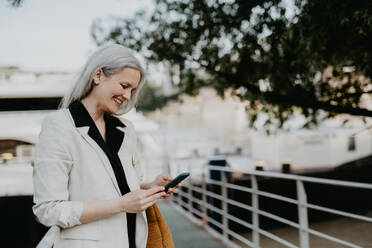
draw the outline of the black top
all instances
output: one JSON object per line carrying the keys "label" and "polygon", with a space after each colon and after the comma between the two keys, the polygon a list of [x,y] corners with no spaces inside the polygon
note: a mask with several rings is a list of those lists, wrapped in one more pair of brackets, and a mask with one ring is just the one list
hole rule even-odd
{"label": "black top", "polygon": [[[104,118],[106,126],[106,143],[104,140],[89,113],[82,103],[80,101],[76,101],[70,104],[69,109],[74,120],[76,127],[89,126],[88,134],[100,147],[105,153],[109,160],[115,175],[121,194],[124,195],[130,191],[123,168],[118,153],[124,139],[125,133],[115,127],[125,127],[125,125],[117,118],[108,114],[104,114]],[[134,248],[136,247],[135,243],[136,213],[127,213],[127,225],[129,244],[129,248]]]}

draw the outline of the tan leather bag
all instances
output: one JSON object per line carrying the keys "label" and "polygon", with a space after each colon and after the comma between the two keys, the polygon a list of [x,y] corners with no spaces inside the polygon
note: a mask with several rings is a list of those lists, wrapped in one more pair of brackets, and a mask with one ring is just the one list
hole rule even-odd
{"label": "tan leather bag", "polygon": [[173,242],[172,235],[164,218],[163,217],[156,204],[154,204],[146,210],[147,219],[148,223],[148,233],[147,248],[174,248],[174,244]]}

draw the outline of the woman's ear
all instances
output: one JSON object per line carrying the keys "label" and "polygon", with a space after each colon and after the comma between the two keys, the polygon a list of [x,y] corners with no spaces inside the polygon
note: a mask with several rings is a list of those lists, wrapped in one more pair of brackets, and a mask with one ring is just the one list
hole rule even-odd
{"label": "woman's ear", "polygon": [[99,70],[98,68],[93,78],[94,84],[97,85],[99,84],[103,76],[104,76],[103,71],[100,67]]}

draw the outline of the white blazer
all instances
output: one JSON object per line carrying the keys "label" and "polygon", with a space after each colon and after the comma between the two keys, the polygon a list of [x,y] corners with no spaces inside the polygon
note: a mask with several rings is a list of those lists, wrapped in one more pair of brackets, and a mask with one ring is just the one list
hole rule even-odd
{"label": "white blazer", "polygon": [[[103,219],[85,224],[81,224],[79,220],[82,212],[84,201],[105,200],[117,198],[121,196],[117,182],[109,160],[104,152],[99,146],[88,134],[89,126],[76,127],[69,109],[61,109],[46,117],[43,122],[38,144],[35,150],[35,164],[33,177],[34,189],[34,205],[33,210],[41,223],[47,226],[59,226],[61,231],[54,244],[54,248],[109,248],[128,247],[128,241],[126,217],[126,213],[122,213]],[[141,179],[140,168],[132,166],[132,159],[135,160],[136,136],[133,124],[128,120],[121,118],[126,127],[116,127],[126,133],[118,154],[126,176],[127,182],[131,191],[139,189]],[[136,247],[141,248],[146,248],[148,229],[145,211],[136,214]]]}

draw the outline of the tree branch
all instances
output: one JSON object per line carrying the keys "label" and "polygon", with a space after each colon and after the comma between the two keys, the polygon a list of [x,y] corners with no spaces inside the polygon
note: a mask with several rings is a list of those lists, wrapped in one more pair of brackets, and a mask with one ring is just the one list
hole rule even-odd
{"label": "tree branch", "polygon": [[315,99],[306,99],[306,96],[299,95],[294,97],[295,96],[282,95],[271,92],[258,92],[255,90],[259,94],[263,95],[266,101],[277,104],[281,103],[285,103],[296,106],[304,108],[321,109],[330,112],[341,114],[349,114],[355,116],[359,116],[372,117],[372,111],[364,108],[345,106],[337,106],[333,105],[329,102],[319,101]]}
{"label": "tree branch", "polygon": [[[245,87],[249,91],[254,94],[258,96],[262,96],[268,103],[281,105],[283,103],[303,108],[320,109],[330,112],[341,114],[349,114],[355,116],[359,116],[372,117],[372,110],[357,107],[341,106],[337,106],[333,105],[328,101],[320,101],[312,96],[307,96],[303,94],[305,92],[299,92],[299,94],[287,95],[283,95],[275,92],[269,91],[261,91],[259,87],[253,85],[249,83],[238,85]],[[221,72],[215,71],[213,67],[206,65],[202,65],[199,61],[200,66],[205,68],[208,71],[223,78],[228,82],[239,82],[237,78],[233,75]],[[363,93],[368,93],[372,93],[372,91],[368,91]]]}
{"label": "tree branch", "polygon": [[372,94],[372,90],[364,92],[360,92],[352,93],[344,94],[340,97],[337,97],[329,99],[328,101],[340,101],[347,98],[354,97],[358,97],[364,94]]}

